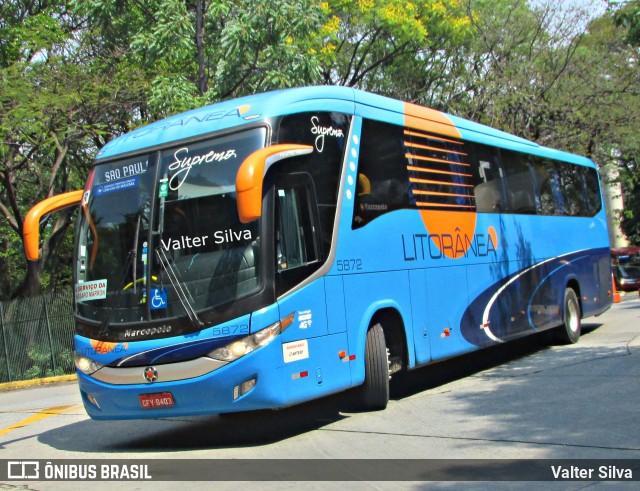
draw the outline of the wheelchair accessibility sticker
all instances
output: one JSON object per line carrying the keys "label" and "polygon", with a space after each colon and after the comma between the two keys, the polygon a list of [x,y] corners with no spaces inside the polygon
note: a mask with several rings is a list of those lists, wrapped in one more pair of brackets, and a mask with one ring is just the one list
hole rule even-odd
{"label": "wheelchair accessibility sticker", "polygon": [[150,304],[150,310],[156,310],[163,309],[167,308],[167,290],[164,288],[151,288],[150,295],[151,293]]}

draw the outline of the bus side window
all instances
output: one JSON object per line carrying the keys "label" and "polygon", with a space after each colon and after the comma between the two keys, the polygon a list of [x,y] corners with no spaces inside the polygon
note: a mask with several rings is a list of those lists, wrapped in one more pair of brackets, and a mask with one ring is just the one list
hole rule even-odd
{"label": "bus side window", "polygon": [[585,179],[585,183],[587,188],[586,197],[588,205],[588,209],[587,216],[595,216],[600,211],[602,203],[600,196],[600,188],[597,171],[594,169],[586,167],[582,169]]}
{"label": "bus side window", "polygon": [[555,215],[560,214],[558,210],[564,206],[557,167],[554,162],[547,159],[539,158],[532,159],[532,166],[534,170],[534,183],[536,190],[536,209],[538,214],[543,215]]}
{"label": "bus side window", "polygon": [[466,143],[465,150],[469,155],[468,160],[472,167],[471,174],[471,182],[474,187],[474,194],[476,211],[482,213],[498,213],[502,212],[504,208],[503,185],[501,177],[501,170],[498,164],[498,156],[496,151],[490,147],[475,143]]}
{"label": "bus side window", "polygon": [[599,212],[601,207],[601,202],[597,171],[594,169],[578,165],[564,165],[560,170],[562,188],[565,198],[566,206],[564,210],[564,214],[574,216],[593,216]]}
{"label": "bus side window", "polygon": [[362,122],[361,149],[358,167],[357,193],[355,201],[352,228],[355,229],[366,225],[373,220],[389,212],[408,207],[408,186],[407,161],[403,144],[403,127],[366,119]]}
{"label": "bus side window", "polygon": [[534,187],[534,174],[525,155],[510,151],[506,150],[501,152],[503,168],[505,173],[504,179],[507,198],[507,213],[532,214],[536,214],[536,193]]}

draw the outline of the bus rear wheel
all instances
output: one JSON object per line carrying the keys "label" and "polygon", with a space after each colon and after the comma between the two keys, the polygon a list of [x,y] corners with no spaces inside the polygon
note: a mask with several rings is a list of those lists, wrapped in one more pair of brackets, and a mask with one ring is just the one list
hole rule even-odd
{"label": "bus rear wheel", "polygon": [[556,327],[555,337],[558,342],[564,344],[573,344],[578,341],[581,334],[581,310],[578,298],[575,292],[572,288],[566,288],[564,297],[563,314],[563,324],[557,328]]}
{"label": "bus rear wheel", "polygon": [[362,409],[370,411],[386,409],[389,399],[389,357],[382,327],[379,323],[372,326],[368,331],[366,336],[365,353],[365,380],[360,392],[360,401]]}

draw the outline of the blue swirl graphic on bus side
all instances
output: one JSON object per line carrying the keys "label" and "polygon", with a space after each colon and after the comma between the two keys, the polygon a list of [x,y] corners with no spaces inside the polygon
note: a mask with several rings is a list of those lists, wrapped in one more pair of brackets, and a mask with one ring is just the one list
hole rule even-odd
{"label": "blue swirl graphic on bus side", "polygon": [[[579,279],[588,274],[593,276],[592,265],[594,260],[588,256],[595,254],[608,254],[608,250],[604,251],[589,250],[576,252],[539,262],[506,277],[484,291],[472,301],[463,314],[461,321],[461,333],[468,342],[476,346],[482,347],[506,341],[527,334],[562,324],[562,303],[567,282],[576,278],[583,289],[589,286]],[[597,303],[606,299],[595,299]]]}

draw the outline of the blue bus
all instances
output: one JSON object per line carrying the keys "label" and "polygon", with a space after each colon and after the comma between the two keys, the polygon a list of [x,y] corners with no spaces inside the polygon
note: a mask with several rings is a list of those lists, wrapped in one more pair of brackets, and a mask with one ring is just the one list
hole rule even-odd
{"label": "blue bus", "polygon": [[114,139],[98,152],[84,189],[36,205],[24,232],[28,258],[38,259],[38,223],[40,215],[73,204],[79,205],[74,264],[75,320],[75,359],[80,389],[87,413],[94,419],[120,419],[222,413],[288,406],[355,387],[363,409],[378,410],[387,406],[391,375],[548,329],[564,344],[578,341],[582,318],[603,313],[613,302],[609,241],[597,170],[590,159],[547,148],[521,138],[435,110],[349,88],[325,86],[281,90],[223,102],[164,119]]}

